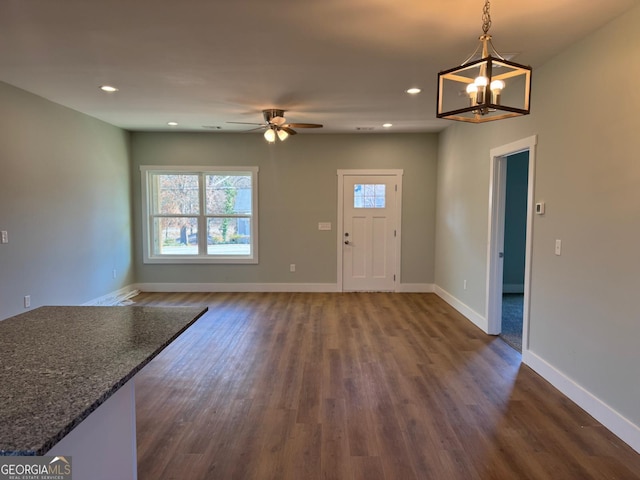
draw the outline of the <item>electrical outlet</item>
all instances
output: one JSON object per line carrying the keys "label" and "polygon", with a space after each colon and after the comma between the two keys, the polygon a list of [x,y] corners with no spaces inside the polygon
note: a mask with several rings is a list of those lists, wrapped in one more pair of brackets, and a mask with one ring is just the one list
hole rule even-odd
{"label": "electrical outlet", "polygon": [[31,299],[30,295],[26,295],[24,298],[24,308],[30,308],[31,306]]}
{"label": "electrical outlet", "polygon": [[6,231],[1,231],[1,238],[0,242],[3,244],[7,244],[8,242],[8,232]]}
{"label": "electrical outlet", "polygon": [[290,264],[290,272],[295,272],[296,270],[296,265],[294,264]]}

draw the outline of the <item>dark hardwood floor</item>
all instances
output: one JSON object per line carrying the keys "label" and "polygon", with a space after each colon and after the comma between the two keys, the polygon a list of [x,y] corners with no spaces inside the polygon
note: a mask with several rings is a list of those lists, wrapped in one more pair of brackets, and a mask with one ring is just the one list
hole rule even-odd
{"label": "dark hardwood floor", "polygon": [[135,305],[208,305],[210,311],[140,372],[136,378],[138,462],[139,480],[256,479],[367,479],[409,480],[414,479],[554,479],[640,479],[640,456],[520,361],[520,355],[499,338],[487,336],[434,294],[347,293],[343,294],[287,293],[142,294],[134,298]]}

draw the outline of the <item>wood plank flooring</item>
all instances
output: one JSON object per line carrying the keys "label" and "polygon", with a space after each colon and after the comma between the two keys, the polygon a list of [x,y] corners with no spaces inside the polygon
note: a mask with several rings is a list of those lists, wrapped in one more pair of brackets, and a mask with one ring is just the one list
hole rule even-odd
{"label": "wood plank flooring", "polygon": [[545,479],[640,479],[640,456],[526,366],[520,364],[520,355],[498,338],[487,336],[434,294],[351,293],[337,294],[305,293],[247,293],[143,294],[133,299],[136,305],[208,305],[210,311],[136,376],[138,462],[139,480],[260,479],[339,479],[394,480]]}

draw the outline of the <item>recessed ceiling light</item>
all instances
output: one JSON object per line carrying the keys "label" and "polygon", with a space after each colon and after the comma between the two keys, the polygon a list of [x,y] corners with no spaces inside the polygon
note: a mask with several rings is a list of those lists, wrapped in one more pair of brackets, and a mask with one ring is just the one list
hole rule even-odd
{"label": "recessed ceiling light", "polygon": [[169,121],[167,124],[167,125],[172,126],[177,126],[178,124],[177,122],[173,121]]}
{"label": "recessed ceiling light", "polygon": [[110,93],[117,92],[118,90],[119,89],[115,87],[110,85],[103,85],[99,87],[102,91]]}
{"label": "recessed ceiling light", "polygon": [[421,89],[419,88],[413,87],[415,88],[410,88],[406,90],[406,93],[413,95],[415,95],[421,92]]}
{"label": "recessed ceiling light", "polygon": [[389,128],[393,126],[394,125],[390,123],[386,123],[382,125],[385,128]]}

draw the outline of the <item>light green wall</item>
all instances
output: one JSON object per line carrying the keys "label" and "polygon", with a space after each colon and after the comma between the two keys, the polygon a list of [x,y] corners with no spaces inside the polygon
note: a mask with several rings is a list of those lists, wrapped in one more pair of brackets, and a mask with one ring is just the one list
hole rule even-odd
{"label": "light green wall", "polygon": [[[2,108],[0,119],[0,229],[9,232],[9,244],[0,244],[0,319],[24,312],[23,297],[30,294],[33,308],[42,305],[81,304],[118,289],[133,282],[131,237],[130,178],[127,133],[119,129],[6,84],[0,83],[0,104]],[[117,278],[112,278],[115,267]]]}
{"label": "light green wall", "polygon": [[[259,134],[162,133],[132,133],[132,146],[136,238],[137,280],[142,283],[335,283],[337,279],[337,169],[404,169],[403,190],[402,283],[433,283],[435,223],[435,198],[437,134],[321,135],[301,135],[269,146]],[[260,261],[258,265],[142,265],[141,234],[140,165],[238,165],[259,167],[259,235]],[[318,222],[332,222],[333,231],[318,231]],[[289,273],[290,263],[296,263],[296,273]]]}
{"label": "light green wall", "polygon": [[[527,117],[481,125],[452,124],[440,137],[438,173],[438,202],[436,234],[436,284],[481,314],[485,314],[489,169],[489,149],[537,134],[538,140],[535,180],[535,200],[546,202],[546,215],[534,217],[531,293],[530,350],[635,424],[640,426],[640,384],[638,380],[640,324],[636,297],[639,289],[640,240],[640,162],[637,155],[640,150],[640,90],[636,87],[640,76],[640,7],[636,7],[534,71],[532,114]],[[562,256],[554,255],[554,239],[563,239]],[[469,290],[462,290],[462,278],[469,278]]]}

